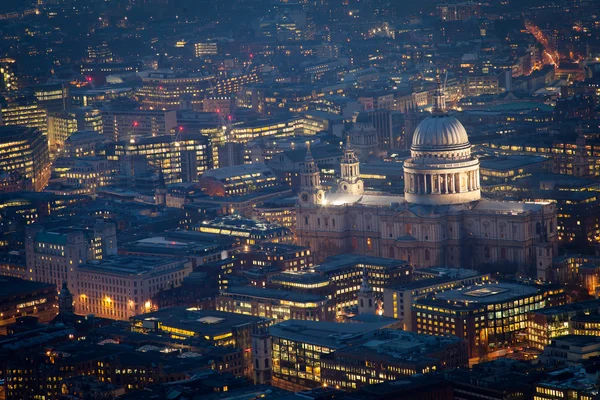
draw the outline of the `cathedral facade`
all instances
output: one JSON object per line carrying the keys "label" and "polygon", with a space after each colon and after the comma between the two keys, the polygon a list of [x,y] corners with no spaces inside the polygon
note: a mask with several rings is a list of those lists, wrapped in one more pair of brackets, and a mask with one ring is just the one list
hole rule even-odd
{"label": "cathedral facade", "polygon": [[341,163],[341,174],[338,190],[326,193],[321,187],[319,170],[308,150],[302,175],[302,185],[299,195],[297,213],[297,236],[299,244],[311,246],[317,258],[347,252],[406,260],[415,267],[446,266],[475,268],[483,264],[502,264],[515,266],[521,271],[544,279],[550,271],[558,242],[555,204],[549,203],[502,202],[482,198],[480,190],[479,161],[471,155],[471,148],[466,131],[458,120],[446,113],[443,93],[439,89],[436,95],[434,112],[415,128],[411,149],[411,156],[404,164],[405,196],[365,191],[360,175],[360,162],[351,145],[347,143]]}

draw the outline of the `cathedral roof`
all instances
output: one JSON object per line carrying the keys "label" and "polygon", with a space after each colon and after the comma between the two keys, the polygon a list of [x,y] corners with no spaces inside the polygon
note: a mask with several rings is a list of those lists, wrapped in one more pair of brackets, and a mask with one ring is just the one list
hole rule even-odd
{"label": "cathedral roof", "polygon": [[463,148],[469,145],[468,135],[463,125],[455,118],[445,113],[438,113],[430,116],[425,119],[419,124],[415,130],[413,137],[412,150],[447,150],[455,148]]}
{"label": "cathedral roof", "polygon": [[477,201],[465,203],[438,205],[427,205],[407,203],[403,195],[393,195],[368,192],[362,195],[358,195],[339,193],[329,193],[327,197],[327,205],[333,206],[352,205],[358,205],[370,207],[399,207],[398,212],[402,209],[407,210],[416,215],[421,216],[444,218],[446,215],[468,211],[478,211],[484,214],[500,214],[515,215],[528,212],[534,212],[540,210],[543,205],[549,204],[542,202],[519,202],[499,201],[483,198]]}

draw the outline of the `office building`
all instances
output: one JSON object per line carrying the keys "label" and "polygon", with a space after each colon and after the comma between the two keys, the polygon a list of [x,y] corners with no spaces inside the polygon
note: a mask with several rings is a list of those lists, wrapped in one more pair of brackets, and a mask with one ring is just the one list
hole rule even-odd
{"label": "office building", "polygon": [[324,385],[350,391],[357,390],[368,385],[373,385],[389,381],[397,381],[416,375],[425,375],[468,366],[468,357],[466,344],[462,339],[452,336],[440,337],[386,329],[377,332],[374,338],[321,356],[321,371],[322,381]]}
{"label": "office building", "polygon": [[171,130],[177,126],[177,119],[175,111],[151,110],[119,110],[106,108],[101,110],[102,116],[102,132],[109,140],[116,141],[125,140],[129,141],[131,137],[139,137],[162,136],[170,134]]}
{"label": "office building", "polygon": [[273,385],[277,387],[295,391],[323,386],[323,366],[322,357],[328,354],[345,348],[355,341],[365,341],[375,336],[377,331],[390,325],[389,321],[344,324],[340,323],[311,321],[289,320],[269,327],[269,332],[272,338],[272,359]]}
{"label": "office building", "polygon": [[232,347],[243,350],[243,366],[244,376],[253,377],[252,342],[251,333],[266,328],[271,322],[265,318],[218,311],[199,310],[195,308],[174,307],[163,309],[149,313],[134,316],[130,319],[132,331],[150,334],[158,334],[185,341],[192,340],[196,338],[204,338],[208,343],[218,347]]}
{"label": "office building", "polygon": [[198,232],[182,230],[165,231],[157,236],[146,237],[120,245],[119,250],[119,254],[140,256],[148,256],[182,258],[188,259],[192,264],[193,269],[211,262],[220,261],[227,255],[233,252],[235,245],[235,239],[230,237],[224,237]]}
{"label": "office building", "polygon": [[100,154],[100,149],[103,148],[104,143],[111,140],[97,131],[79,131],[71,134],[69,137],[65,139],[64,146],[62,153],[65,158],[71,158],[95,156]]}
{"label": "office building", "polygon": [[148,110],[173,110],[182,109],[182,102],[186,99],[194,99],[199,101],[211,90],[211,82],[215,77],[211,75],[191,74],[185,74],[170,72],[159,72],[150,72],[142,77],[142,86],[136,91],[136,95],[141,102],[144,108]]}
{"label": "office building", "polygon": [[480,165],[481,181],[482,185],[493,185],[507,183],[516,179],[529,176],[534,173],[547,172],[552,170],[552,159],[541,156],[526,156],[528,155],[518,156],[513,156],[493,157],[480,159]]}
{"label": "office building", "polygon": [[45,109],[48,114],[64,112],[70,108],[71,104],[70,92],[68,84],[58,83],[56,84],[51,84],[39,85],[28,89],[36,98],[40,107]]}
{"label": "office building", "polygon": [[218,55],[218,43],[214,41],[206,41],[204,42],[199,42],[194,44],[194,51],[195,57],[203,57],[207,55]]}
{"label": "office building", "polygon": [[553,307],[549,307],[529,312],[527,323],[527,338],[528,346],[535,349],[542,350],[551,343],[552,339],[570,334],[583,335],[598,335],[599,322],[600,300],[590,300]]}
{"label": "office building", "polygon": [[600,356],[600,337],[596,336],[578,335],[566,335],[552,339],[549,345],[545,346],[543,352],[539,357],[540,363],[551,365],[555,364],[571,366],[577,366],[583,361],[591,358]]}
{"label": "office building", "polygon": [[19,125],[31,128],[36,128],[46,135],[47,132],[47,111],[40,105],[38,100],[33,95],[17,93],[6,93],[0,97],[0,125]]}
{"label": "office building", "polygon": [[357,305],[357,296],[365,271],[369,285],[374,289],[376,297],[382,297],[385,287],[411,282],[412,276],[412,269],[406,262],[399,260],[371,257],[352,254],[342,254],[330,257],[321,264],[314,267],[314,271],[335,283],[336,289],[334,297],[336,301],[337,312],[341,313],[345,307],[351,307]]}
{"label": "office building", "polygon": [[285,243],[294,241],[290,230],[284,227],[276,225],[262,223],[236,215],[222,216],[210,221],[204,221],[195,227],[195,231],[233,237],[241,244],[246,245],[254,245],[268,242],[277,243],[283,242]]}
{"label": "office building", "polygon": [[64,148],[66,139],[78,130],[77,121],[76,117],[74,115],[67,113],[62,113],[60,114],[52,114],[48,116],[48,140],[51,151],[62,151]]}
{"label": "office building", "polygon": [[453,271],[449,268],[448,275],[420,278],[423,270],[431,270],[428,268],[413,270],[413,276],[415,281],[400,285],[388,286],[383,289],[383,293],[384,315],[393,318],[403,320],[403,328],[407,331],[413,331],[412,318],[412,307],[415,301],[426,297],[436,293],[464,286],[486,283],[489,281],[489,274],[481,274],[473,270],[457,269]]}
{"label": "office building", "polygon": [[48,139],[51,150],[56,151],[65,151],[65,143],[70,136],[76,132],[102,132],[102,115],[100,110],[89,108],[79,108],[72,111],[49,114],[48,119]]}
{"label": "office building", "polygon": [[69,283],[69,288],[72,293],[76,293],[77,283],[77,266],[92,260],[101,259],[105,257],[116,255],[117,249],[116,229],[114,224],[100,221],[91,226],[77,226],[52,229],[47,230],[38,225],[34,225],[26,229],[25,247],[27,266],[30,280],[55,284],[59,291],[65,281]]}
{"label": "office building", "polygon": [[18,181],[22,182],[23,189],[33,191],[41,191],[47,185],[50,175],[50,162],[47,137],[38,129],[21,126],[0,126],[0,168],[4,173],[11,174]]}
{"label": "office building", "polygon": [[271,318],[276,322],[280,322],[291,319],[315,321],[335,321],[335,309],[333,301],[324,296],[274,289],[270,289],[251,286],[236,286],[222,290],[216,301],[216,309],[220,311]]}
{"label": "office building", "polygon": [[298,118],[289,116],[273,117],[240,123],[233,126],[229,134],[231,140],[238,143],[242,143],[263,138],[271,138],[269,139],[288,137],[294,136],[302,132],[302,121]]}
{"label": "office building", "polygon": [[56,317],[58,312],[57,293],[57,289],[55,285],[5,276],[0,277],[0,278],[0,308],[2,312],[0,316],[0,335],[6,335],[7,326],[15,323],[18,317],[31,316],[38,318],[39,323],[47,323]]}
{"label": "office building", "polygon": [[68,157],[59,158],[53,165],[53,172],[54,176],[61,179],[61,187],[55,189],[52,185],[45,190],[49,191],[53,191],[59,194],[95,194],[98,189],[112,184],[114,176],[118,171],[117,167],[112,164],[103,157],[86,156],[82,157],[66,158]]}
{"label": "office building", "polygon": [[480,357],[492,351],[517,344],[522,340],[521,335],[527,333],[528,313],[552,305],[565,304],[564,290],[558,288],[530,286],[512,283],[491,283],[483,285],[444,291],[431,298],[417,300],[412,307],[412,331],[441,336],[451,334],[464,339],[467,343],[470,358]]}
{"label": "office building", "polygon": [[199,180],[199,185],[207,195],[220,197],[241,196],[261,191],[279,186],[279,182],[273,171],[265,165],[260,163],[253,163],[219,168],[206,171]]}
{"label": "office building", "polygon": [[16,75],[16,60],[9,58],[2,58],[0,61],[0,91],[4,92],[9,91],[14,91],[19,89],[18,83],[18,79]]}
{"label": "office building", "polygon": [[209,138],[198,133],[182,133],[178,135],[162,135],[150,137],[137,137],[109,144],[107,152],[109,161],[117,162],[120,168],[120,172],[123,177],[130,180],[136,177],[151,174],[161,174],[165,184],[169,184],[185,182],[196,182],[203,172],[212,168],[212,149]]}
{"label": "office building", "polygon": [[118,256],[106,257],[80,264],[76,269],[74,285],[75,312],[79,314],[93,314],[99,317],[126,321],[140,313],[149,312],[152,308],[151,298],[158,292],[181,285],[184,278],[192,272],[191,262],[181,259],[154,257]]}
{"label": "office building", "polygon": [[236,255],[240,261],[240,267],[245,270],[256,268],[272,268],[279,271],[300,271],[313,267],[313,255],[310,249],[305,247],[291,244],[277,243],[263,243],[251,247]]}

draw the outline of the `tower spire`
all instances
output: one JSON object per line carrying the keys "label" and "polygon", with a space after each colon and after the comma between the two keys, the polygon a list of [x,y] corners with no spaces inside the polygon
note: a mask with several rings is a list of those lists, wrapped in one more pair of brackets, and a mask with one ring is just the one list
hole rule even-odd
{"label": "tower spire", "polygon": [[436,75],[436,82],[437,86],[436,90],[434,94],[434,113],[444,113],[446,110],[445,98],[444,91],[441,84],[439,72]]}
{"label": "tower spire", "polygon": [[363,266],[363,273],[362,282],[359,291],[357,295],[358,301],[358,315],[368,314],[373,315],[377,313],[376,304],[374,290],[370,285],[368,281],[368,275],[367,271],[366,266]]}

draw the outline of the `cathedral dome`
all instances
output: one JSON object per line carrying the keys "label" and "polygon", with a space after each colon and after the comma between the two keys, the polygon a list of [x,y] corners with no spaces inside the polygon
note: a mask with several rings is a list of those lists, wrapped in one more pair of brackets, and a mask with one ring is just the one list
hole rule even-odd
{"label": "cathedral dome", "polygon": [[470,146],[467,133],[463,125],[455,118],[445,113],[441,113],[431,115],[422,121],[416,128],[413,136],[412,149],[417,151],[422,150],[441,150],[460,149]]}

